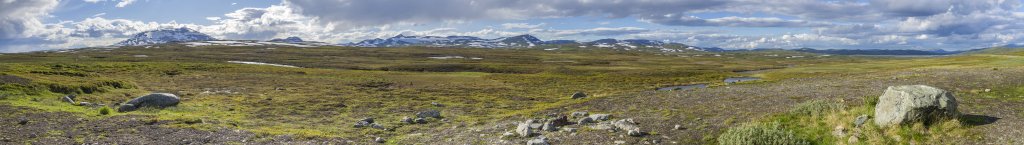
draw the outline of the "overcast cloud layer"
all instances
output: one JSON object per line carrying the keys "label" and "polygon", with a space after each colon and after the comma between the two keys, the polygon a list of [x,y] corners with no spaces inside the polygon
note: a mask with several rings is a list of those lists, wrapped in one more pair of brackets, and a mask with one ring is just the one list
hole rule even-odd
{"label": "overcast cloud layer", "polygon": [[[150,17],[164,17],[160,15],[148,15],[125,18],[104,16],[122,13],[158,0],[141,1],[131,0],[0,0],[0,52],[20,52],[110,45],[135,33],[162,28],[189,27],[222,39],[237,39],[260,40],[296,36],[309,40],[337,43],[389,37],[400,34],[413,35],[465,35],[491,38],[524,34],[532,34],[545,39],[582,39],[616,38],[625,39],[638,38],[678,42],[705,47],[740,48],[799,48],[803,47],[853,49],[934,49],[961,50],[1024,43],[1024,15],[1020,0],[840,0],[832,1],[806,0],[428,0],[285,0],[258,7],[245,7],[224,13],[196,14],[195,18],[210,21],[202,24],[153,21]],[[72,3],[81,3],[86,7],[100,7],[112,10],[77,19],[69,19],[54,12],[72,9]],[[167,3],[182,1],[161,1]]]}

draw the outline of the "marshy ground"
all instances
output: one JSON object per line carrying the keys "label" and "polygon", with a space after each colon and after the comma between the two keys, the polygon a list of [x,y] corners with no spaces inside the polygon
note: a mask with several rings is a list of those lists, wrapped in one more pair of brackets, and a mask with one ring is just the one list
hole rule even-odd
{"label": "marshy ground", "polygon": [[[532,137],[503,137],[503,133],[514,130],[516,122],[579,111],[611,114],[614,119],[633,118],[648,135],[640,137],[571,125],[577,132],[542,132],[554,144],[645,144],[715,144],[719,135],[729,128],[748,123],[783,120],[783,125],[816,144],[842,144],[842,138],[810,135],[823,131],[814,125],[794,126],[802,118],[790,119],[780,116],[798,104],[814,100],[837,100],[850,108],[824,117],[842,121],[862,113],[857,108],[872,96],[878,97],[887,86],[920,84],[934,86],[954,92],[966,116],[944,133],[921,131],[926,133],[894,134],[860,143],[1021,144],[1024,133],[1024,68],[1024,52],[1012,49],[998,49],[956,56],[913,58],[851,56],[832,56],[786,51],[653,53],[588,50],[545,51],[540,49],[508,50],[445,48],[355,48],[333,47],[311,48],[220,47],[216,46],[194,48],[177,45],[165,45],[158,48],[131,47],[114,49],[86,49],[67,52],[47,52],[0,55],[0,111],[9,113],[0,114],[0,143],[74,144],[89,143],[114,144],[272,144],[287,143],[310,144],[371,144],[376,137],[387,138],[387,144],[523,144]],[[183,102],[176,107],[122,113],[100,114],[101,107],[77,106],[57,99],[67,94],[78,94],[77,101],[111,105],[152,92],[165,92],[180,95]],[[398,120],[424,110],[440,110],[444,119],[429,119],[427,124],[403,124]],[[371,116],[387,129],[353,128],[353,122]],[[708,83],[708,88],[673,91],[654,91],[659,87]],[[760,81],[727,84],[722,81],[730,77],[760,77]],[[588,92],[589,97],[581,99],[569,98],[576,91]],[[228,61],[278,64],[233,63]],[[676,131],[675,124],[686,128]]]}

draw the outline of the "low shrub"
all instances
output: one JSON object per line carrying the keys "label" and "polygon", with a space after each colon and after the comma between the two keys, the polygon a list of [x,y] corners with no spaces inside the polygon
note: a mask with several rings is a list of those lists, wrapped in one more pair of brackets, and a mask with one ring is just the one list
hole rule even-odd
{"label": "low shrub", "polygon": [[833,100],[814,100],[798,104],[791,109],[789,113],[793,115],[821,115],[837,111],[844,110],[846,106],[840,102]]}
{"label": "low shrub", "polygon": [[773,122],[771,123],[751,123],[729,129],[718,138],[719,144],[724,145],[806,145],[811,144],[807,141],[796,137],[793,132],[786,130],[777,122]]}

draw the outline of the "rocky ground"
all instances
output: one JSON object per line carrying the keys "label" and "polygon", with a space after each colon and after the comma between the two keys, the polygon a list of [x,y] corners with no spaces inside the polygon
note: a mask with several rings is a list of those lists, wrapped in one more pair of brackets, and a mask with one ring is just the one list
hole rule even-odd
{"label": "rocky ground", "polygon": [[[726,128],[760,117],[783,111],[798,103],[813,99],[836,98],[844,100],[849,104],[859,104],[863,96],[879,96],[887,86],[920,84],[934,86],[955,92],[961,104],[959,111],[983,120],[968,122],[977,133],[982,134],[983,139],[966,139],[961,143],[972,144],[1024,144],[1024,117],[1024,102],[1021,96],[984,96],[985,89],[997,89],[1024,85],[1024,68],[1018,67],[997,69],[987,68],[928,68],[891,72],[819,76],[807,78],[790,79],[772,82],[719,86],[703,89],[669,92],[642,92],[602,97],[580,99],[576,104],[537,113],[536,117],[566,115],[578,111],[612,114],[611,120],[632,118],[646,135],[639,137],[628,136],[625,131],[611,132],[600,129],[591,129],[590,125],[568,125],[555,132],[540,131],[530,137],[509,136],[505,133],[514,133],[518,124],[530,118],[515,117],[497,118],[495,123],[476,124],[446,123],[429,134],[420,133],[401,136],[402,142],[416,142],[428,144],[523,144],[530,140],[545,137],[551,144],[700,144],[709,143]],[[251,144],[366,144],[374,142],[370,138],[353,141],[324,138],[295,138],[287,136],[260,135],[228,128],[204,129],[203,130],[169,127],[169,121],[149,121],[148,116],[125,115],[101,119],[93,119],[60,112],[51,113],[0,104],[0,131],[0,144],[30,143],[37,144],[76,144],[87,143],[110,144],[228,144],[232,143]],[[576,122],[579,117],[570,117],[569,122]],[[563,131],[567,128],[576,128],[575,132]]]}

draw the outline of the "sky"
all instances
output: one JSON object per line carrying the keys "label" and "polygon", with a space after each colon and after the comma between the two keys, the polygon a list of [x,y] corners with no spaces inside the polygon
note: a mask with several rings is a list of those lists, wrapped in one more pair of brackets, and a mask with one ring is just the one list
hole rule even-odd
{"label": "sky", "polygon": [[627,39],[647,39],[681,43],[703,47],[718,47],[730,49],[768,48],[871,49],[963,50],[1024,43],[1024,8],[1021,0],[243,0],[0,0],[0,53],[108,46],[140,32],[161,29],[188,27],[220,39],[237,40],[265,40],[295,36],[311,41],[345,43],[377,38],[386,38],[401,34],[439,36],[459,35],[492,38],[529,34],[544,40],[593,40],[606,38]]}

